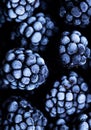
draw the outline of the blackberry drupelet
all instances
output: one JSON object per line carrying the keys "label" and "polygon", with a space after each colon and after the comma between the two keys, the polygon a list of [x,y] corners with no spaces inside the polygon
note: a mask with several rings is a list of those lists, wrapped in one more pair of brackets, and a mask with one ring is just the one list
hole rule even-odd
{"label": "blackberry drupelet", "polygon": [[60,41],[59,50],[60,58],[63,65],[69,68],[75,67],[82,66],[86,63],[87,59],[91,57],[90,56],[91,50],[87,47],[88,43],[88,41],[86,37],[82,35],[79,31],[74,31],[70,32],[68,31],[64,31],[62,34]]}
{"label": "blackberry drupelet", "polygon": [[49,41],[50,37],[52,37],[54,32],[57,30],[57,26],[56,28],[50,17],[45,15],[44,13],[37,13],[37,14],[32,16],[25,21],[21,23],[20,24],[17,28],[19,29],[16,30],[15,28],[15,31],[11,33],[11,40],[21,40],[18,42],[22,44],[19,45],[20,47],[29,48],[35,51],[42,50],[44,50]]}
{"label": "blackberry drupelet", "polygon": [[64,77],[63,75],[60,81],[58,81],[54,82],[53,87],[50,92],[51,93],[47,94],[46,98],[45,107],[46,111],[50,114],[51,117],[55,117],[59,119],[60,117],[60,119],[64,118],[68,121],[72,115],[80,113],[83,110],[89,107],[90,104],[88,103],[91,103],[91,95],[88,90],[88,86],[85,82],[83,78],[79,76],[76,72],[72,71],[71,71],[68,76],[64,75]]}
{"label": "blackberry drupelet", "polygon": [[60,0],[61,4],[59,14],[61,18],[63,18],[66,23],[72,25],[83,27],[85,27],[91,23],[90,20],[91,22],[91,0],[84,0],[78,1],[80,0],[76,0],[70,1],[72,0],[66,0],[62,1]]}
{"label": "blackberry drupelet", "polygon": [[7,52],[6,55],[5,59],[3,61],[1,70],[2,70],[1,74],[3,82],[4,82],[4,87],[6,84],[8,88],[9,87],[13,89],[30,90],[32,90],[39,87],[39,86],[43,84],[48,76],[48,72],[49,72],[44,60],[38,53],[35,53],[30,50],[27,50],[23,48],[15,48],[17,49],[13,49]]}
{"label": "blackberry drupelet", "polygon": [[39,110],[31,106],[30,102],[29,102],[25,99],[18,96],[13,96],[11,97],[4,102],[2,106],[3,110],[3,111],[2,115],[3,113],[2,129],[4,130],[8,129],[6,130],[44,130],[47,124],[47,120],[46,117],[44,117],[43,113]]}
{"label": "blackberry drupelet", "polygon": [[5,7],[4,10],[4,14],[8,22],[9,21],[13,21],[13,20],[17,22],[21,22],[32,15],[34,10],[35,10],[35,8],[39,7],[40,3],[39,0],[3,0],[4,6]]}

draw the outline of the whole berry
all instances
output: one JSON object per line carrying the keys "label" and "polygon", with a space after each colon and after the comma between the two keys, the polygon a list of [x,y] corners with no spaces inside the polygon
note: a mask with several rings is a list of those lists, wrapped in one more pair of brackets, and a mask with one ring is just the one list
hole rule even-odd
{"label": "whole berry", "polygon": [[8,86],[6,87],[9,87],[13,89],[30,90],[32,90],[38,87],[43,84],[48,76],[48,69],[43,58],[38,54],[31,51],[32,50],[27,50],[23,48],[15,48],[17,49],[13,49],[7,52],[6,55],[5,59],[3,60],[2,67],[2,71],[1,75],[2,77],[2,81],[5,83],[3,84]]}
{"label": "whole berry", "polygon": [[91,94],[89,94],[88,87],[88,86],[82,77],[81,77],[75,72],[71,71],[67,77],[66,75],[62,76],[62,77],[60,81],[55,81],[51,90],[49,94],[47,94],[46,98],[45,107],[46,111],[50,114],[51,117],[55,117],[59,119],[60,116],[60,119],[64,118],[68,121],[72,115],[79,113],[83,112],[81,111],[89,107],[91,105],[89,104],[91,101]]}
{"label": "whole berry", "polygon": [[40,2],[38,1],[40,0],[3,0],[4,6],[4,14],[8,22],[9,21],[22,22],[22,21],[31,16],[33,12],[35,9],[35,8],[39,7]]}
{"label": "whole berry", "polygon": [[4,130],[8,129],[6,130],[44,130],[46,125],[47,125],[47,121],[46,117],[44,117],[43,113],[39,110],[31,106],[31,104],[25,99],[18,96],[15,96],[11,97],[4,102],[2,106],[3,110],[3,111],[2,115],[3,113],[2,129]]}
{"label": "whole berry", "polygon": [[76,0],[72,0],[74,1],[68,0],[64,0],[62,3],[60,0],[61,4],[59,14],[61,18],[63,18],[66,23],[72,25],[83,27],[85,27],[90,24],[91,18],[91,1],[89,0],[80,0],[82,1]]}
{"label": "whole berry", "polygon": [[72,67],[83,66],[86,62],[89,57],[90,59],[90,52],[91,54],[90,49],[86,46],[88,45],[88,41],[86,37],[82,35],[79,31],[74,31],[70,32],[68,31],[64,31],[62,34],[60,41],[59,50],[60,58],[63,65],[70,68]]}
{"label": "whole berry", "polygon": [[14,30],[11,34],[11,40],[20,40],[19,43],[20,43],[19,45],[20,47],[29,48],[35,51],[42,50],[44,50],[49,41],[50,37],[52,37],[54,32],[56,31],[54,30],[58,30],[57,29],[49,16],[47,16],[43,13],[37,13],[37,14],[32,16],[27,19],[26,20],[26,21],[20,23],[20,24],[17,28],[17,30],[15,27],[15,32]]}

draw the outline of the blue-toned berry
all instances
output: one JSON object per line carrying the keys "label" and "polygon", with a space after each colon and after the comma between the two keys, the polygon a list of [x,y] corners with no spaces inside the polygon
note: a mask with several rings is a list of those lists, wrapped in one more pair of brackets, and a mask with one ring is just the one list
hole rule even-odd
{"label": "blue-toned berry", "polygon": [[4,14],[8,22],[9,21],[13,21],[13,20],[17,22],[21,22],[26,19],[26,18],[31,17],[32,14],[37,7],[39,7],[40,3],[39,0],[3,0],[4,6],[5,6],[4,10]]}
{"label": "blue-toned berry", "polygon": [[2,129],[4,130],[8,129],[6,130],[14,130],[12,129],[17,130],[37,130],[41,129],[39,130],[44,130],[47,124],[47,120],[46,117],[44,117],[43,113],[39,110],[31,106],[31,105],[27,100],[22,98],[18,96],[14,96],[12,97],[11,97],[5,101],[2,105],[3,110],[2,112],[3,118],[2,118],[3,120],[1,124],[2,125]]}
{"label": "blue-toned berry", "polygon": [[70,1],[72,0],[63,0],[65,1],[61,1],[60,0],[61,4],[59,12],[60,17],[64,19],[65,23],[70,24],[68,25],[73,25],[83,27],[85,27],[90,24],[91,18],[91,1],[89,0],[85,0],[81,1],[77,0]]}
{"label": "blue-toned berry", "polygon": [[48,124],[48,128],[52,130],[70,130],[70,128],[66,121],[64,120],[66,119],[60,119],[59,117],[59,119],[54,122],[56,123],[50,123]]}
{"label": "blue-toned berry", "polygon": [[55,117],[59,119],[60,117],[60,121],[62,119],[64,119],[68,121],[70,117],[71,116],[75,114],[81,113],[84,109],[89,108],[87,107],[91,104],[89,104],[91,101],[91,94],[89,94],[88,87],[89,86],[85,83],[83,78],[81,77],[76,73],[72,71],[71,71],[68,76],[62,76],[61,80],[59,81],[55,81],[53,87],[50,92],[51,93],[47,94],[46,98],[45,107],[46,111],[50,114],[51,117]]}
{"label": "blue-toned berry", "polygon": [[79,31],[74,31],[71,33],[67,31],[65,31],[64,33],[63,31],[60,41],[59,52],[62,64],[65,66],[69,67],[69,68],[78,66],[82,66],[86,63],[88,58],[90,58],[90,54],[91,52],[89,48],[87,47],[88,43],[88,41],[86,37],[82,35]]}
{"label": "blue-toned berry", "polygon": [[25,21],[21,23],[20,24],[17,28],[18,28],[18,29],[11,33],[11,40],[19,40],[20,38],[20,44],[19,46],[32,49],[32,50],[36,51],[40,50],[44,50],[49,41],[50,37],[52,37],[54,32],[56,31],[54,30],[58,30],[57,29],[49,16],[47,16],[43,13],[38,13],[35,15],[30,17]]}
{"label": "blue-toned berry", "polygon": [[88,111],[86,111],[82,113],[78,116],[76,118],[74,123],[73,130],[90,130],[91,128],[91,112],[87,110]]}
{"label": "blue-toned berry", "polygon": [[35,53],[30,50],[26,50],[23,48],[16,48],[18,49],[13,49],[7,52],[5,59],[3,60],[1,74],[3,83],[0,83],[5,85],[1,85],[4,86],[6,85],[8,88],[8,86],[13,89],[30,90],[32,90],[38,87],[45,82],[45,81],[48,76],[48,69],[43,58],[42,57],[41,58],[39,54]]}

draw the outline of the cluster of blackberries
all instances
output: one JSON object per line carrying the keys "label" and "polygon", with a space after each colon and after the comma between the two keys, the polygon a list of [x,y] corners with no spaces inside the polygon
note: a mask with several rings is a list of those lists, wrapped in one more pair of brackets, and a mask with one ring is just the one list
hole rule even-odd
{"label": "cluster of blackberries", "polygon": [[91,72],[91,47],[90,43],[91,41],[90,36],[88,32],[91,28],[91,0],[72,0],[58,0],[56,4],[54,0],[2,0],[0,3],[0,130],[65,130],[91,130],[91,87],[90,89],[91,81],[89,75]]}

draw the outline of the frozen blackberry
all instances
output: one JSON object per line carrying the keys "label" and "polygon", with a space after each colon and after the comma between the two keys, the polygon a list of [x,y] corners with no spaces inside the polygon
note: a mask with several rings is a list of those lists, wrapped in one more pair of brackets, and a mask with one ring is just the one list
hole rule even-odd
{"label": "frozen blackberry", "polygon": [[64,31],[62,34],[60,41],[59,52],[62,64],[67,67],[67,65],[70,69],[72,67],[83,66],[86,62],[89,57],[90,59],[90,49],[86,46],[88,45],[88,41],[86,37],[82,35],[79,31],[74,31],[70,32],[68,31]]}
{"label": "frozen blackberry", "polygon": [[91,128],[91,112],[87,111],[88,112],[83,112],[83,113],[79,115],[75,121],[76,123],[74,125],[73,130],[90,130]]}
{"label": "frozen blackberry", "polygon": [[7,21],[12,21],[13,20],[17,22],[21,22],[32,15],[32,14],[35,9],[35,8],[39,7],[40,2],[38,1],[40,0],[3,0],[4,6],[5,6],[4,11],[5,16],[7,19]]}
{"label": "frozen blackberry", "polygon": [[85,27],[90,24],[91,18],[91,0],[80,0],[82,1],[76,0],[72,0],[74,1],[68,0],[64,0],[65,1],[61,2],[61,6],[60,9],[59,14],[61,18],[64,18],[64,21],[68,24],[74,25],[76,26]]}
{"label": "frozen blackberry", "polygon": [[70,128],[65,120],[66,119],[57,119],[59,120],[55,121],[55,123],[50,123],[48,127],[49,129],[50,130],[70,130]]}
{"label": "frozen blackberry", "polygon": [[46,111],[50,114],[51,117],[57,117],[59,120],[59,116],[61,118],[66,118],[64,119],[68,121],[70,119],[69,117],[75,114],[79,113],[83,110],[89,107],[89,103],[91,103],[91,94],[89,94],[88,87],[88,86],[85,82],[83,78],[81,77],[76,73],[72,71],[71,71],[68,76],[63,75],[60,81],[58,81],[54,82],[53,88],[51,90],[49,94],[47,94],[46,99],[45,107]]}
{"label": "frozen blackberry", "polygon": [[53,36],[53,31],[54,33],[56,29],[57,29],[49,16],[47,16],[43,13],[38,13],[34,16],[32,16],[25,21],[21,23],[20,24],[18,27],[18,29],[11,33],[11,40],[16,40],[14,39],[20,40],[20,47],[29,48],[35,51],[42,50],[44,50],[49,41],[49,38]]}
{"label": "frozen blackberry", "polygon": [[25,99],[20,97],[14,96],[6,100],[5,104],[4,102],[2,108],[3,108],[3,112],[2,115],[3,113],[2,129],[5,130],[44,130],[46,125],[47,125],[47,119],[46,119],[41,111],[31,106],[31,104]]}
{"label": "frozen blackberry", "polygon": [[1,74],[3,78],[4,85],[8,85],[6,86],[9,87],[13,89],[30,90],[32,90],[38,87],[43,84],[48,76],[48,69],[43,58],[39,56],[41,55],[38,55],[40,54],[34,53],[30,50],[26,50],[23,48],[15,48],[17,49],[13,49],[7,52],[5,59],[3,60],[2,67],[2,72]]}

